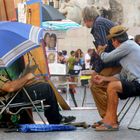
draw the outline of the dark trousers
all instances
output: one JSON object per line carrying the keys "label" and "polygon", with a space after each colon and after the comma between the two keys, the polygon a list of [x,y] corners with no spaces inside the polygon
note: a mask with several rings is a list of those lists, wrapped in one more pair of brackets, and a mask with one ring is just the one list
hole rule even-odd
{"label": "dark trousers", "polygon": [[[51,105],[50,106],[49,108],[45,108],[44,113],[45,116],[50,124],[59,124],[62,118],[61,114],[59,113],[59,109],[55,95],[51,87],[48,83],[39,83],[26,87],[26,89],[30,96],[33,101],[38,100],[46,99],[45,100],[45,104]],[[29,100],[24,92],[25,91],[21,91],[21,93],[19,93],[13,102],[15,103],[22,102],[29,102]]]}

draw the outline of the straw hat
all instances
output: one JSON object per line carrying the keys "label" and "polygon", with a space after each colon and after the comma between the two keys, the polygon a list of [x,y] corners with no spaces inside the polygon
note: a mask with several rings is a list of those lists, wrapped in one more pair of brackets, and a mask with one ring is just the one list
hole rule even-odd
{"label": "straw hat", "polygon": [[109,32],[109,36],[108,34],[107,39],[111,39],[111,38],[119,36],[126,32],[128,29],[128,28],[122,26],[122,25],[119,25],[112,27]]}

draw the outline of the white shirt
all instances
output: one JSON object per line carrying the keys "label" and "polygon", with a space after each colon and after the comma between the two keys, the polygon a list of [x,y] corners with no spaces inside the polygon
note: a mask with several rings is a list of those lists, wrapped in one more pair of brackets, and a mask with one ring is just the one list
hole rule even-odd
{"label": "white shirt", "polygon": [[90,60],[88,63],[87,61],[91,59],[90,55],[88,53],[86,54],[85,55],[85,69],[90,69]]}

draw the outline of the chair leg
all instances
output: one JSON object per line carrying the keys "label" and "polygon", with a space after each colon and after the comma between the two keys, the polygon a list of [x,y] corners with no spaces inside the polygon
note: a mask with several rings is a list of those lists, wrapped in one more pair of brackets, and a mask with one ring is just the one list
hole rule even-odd
{"label": "chair leg", "polygon": [[[121,122],[126,115],[127,113],[130,109],[137,97],[134,97],[134,98],[126,110],[121,118],[120,118],[119,123],[121,123]],[[125,104],[123,108],[124,111],[125,106],[129,103],[127,102],[131,99],[128,99]],[[120,112],[119,115],[120,116]],[[121,112],[122,112],[122,111],[121,110]]]}
{"label": "chair leg", "polygon": [[40,114],[37,108],[34,104],[32,100],[28,94],[25,88],[23,86],[23,89],[28,98],[35,109],[38,115],[44,124],[46,124],[45,120],[43,118]]}
{"label": "chair leg", "polygon": [[130,99],[129,97],[123,106],[118,114],[118,118],[119,117],[127,105],[130,100]]}
{"label": "chair leg", "polygon": [[4,106],[0,112],[0,115],[7,109],[10,104],[15,98],[17,95],[21,90],[19,90],[12,98],[7,104],[5,107]]}
{"label": "chair leg", "polygon": [[84,86],[84,95],[82,103],[82,108],[84,105],[84,104],[86,96],[86,86]]}
{"label": "chair leg", "polygon": [[74,93],[70,93],[71,96],[74,104],[76,106],[74,107],[78,107],[75,97]]}
{"label": "chair leg", "polygon": [[140,102],[136,110],[129,123],[127,127],[129,129],[136,130],[140,130],[140,128],[136,129],[138,128],[130,127],[130,126],[132,123],[140,107]]}

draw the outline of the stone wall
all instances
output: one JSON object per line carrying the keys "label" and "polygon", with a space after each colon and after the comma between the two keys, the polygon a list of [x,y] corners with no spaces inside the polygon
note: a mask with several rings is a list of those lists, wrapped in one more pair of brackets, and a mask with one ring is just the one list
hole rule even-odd
{"label": "stone wall", "polygon": [[[69,16],[70,20],[72,15],[72,17],[77,14],[76,11],[72,10],[73,8],[74,10],[74,5],[78,5],[81,9],[87,5],[91,5],[92,4],[96,5],[100,9],[104,9],[110,13],[111,13],[111,20],[114,20],[112,21],[117,22],[125,25],[129,27],[140,26],[140,0],[69,0],[68,5],[67,4],[66,9],[67,13],[71,12],[71,14]],[[78,16],[74,18],[77,20],[74,20],[79,22],[80,19],[77,18],[81,18],[81,16]]]}
{"label": "stone wall", "polygon": [[124,17],[123,19],[123,23],[128,26],[131,27],[139,26],[140,28],[140,0],[117,0],[120,1],[122,3],[123,9],[123,13]]}
{"label": "stone wall", "polygon": [[96,4],[100,6],[100,7],[104,7],[106,9],[111,10],[112,17],[111,20],[124,24],[124,25],[129,27],[132,28],[130,27],[140,26],[140,0],[95,0],[95,6]]}
{"label": "stone wall", "polygon": [[80,27],[82,28],[67,31],[65,37],[62,39],[58,39],[58,44],[59,50],[67,50],[68,52],[68,54],[71,50],[75,50],[74,51],[80,48],[83,52],[87,52],[87,49],[90,48],[94,48],[94,46],[92,42],[93,42],[93,38],[91,34],[90,35],[90,30],[85,27]]}

